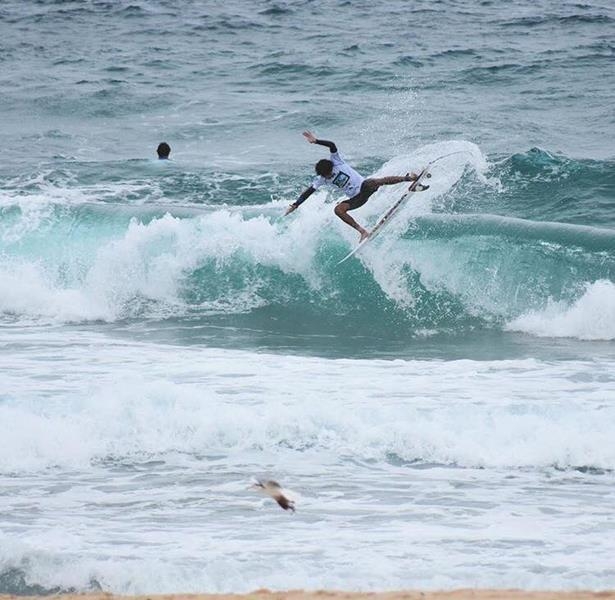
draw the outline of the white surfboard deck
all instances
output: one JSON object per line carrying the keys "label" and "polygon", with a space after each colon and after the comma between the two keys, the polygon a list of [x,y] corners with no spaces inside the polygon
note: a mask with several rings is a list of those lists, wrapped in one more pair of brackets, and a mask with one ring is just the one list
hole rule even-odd
{"label": "white surfboard deck", "polygon": [[420,172],[418,177],[410,186],[408,190],[403,195],[378,221],[369,233],[368,237],[359,243],[356,247],[337,263],[337,266],[345,262],[360,250],[380,232],[383,227],[398,210],[407,198],[412,194],[417,192],[415,191],[417,187],[421,182],[423,178],[427,177],[428,173],[428,166]]}

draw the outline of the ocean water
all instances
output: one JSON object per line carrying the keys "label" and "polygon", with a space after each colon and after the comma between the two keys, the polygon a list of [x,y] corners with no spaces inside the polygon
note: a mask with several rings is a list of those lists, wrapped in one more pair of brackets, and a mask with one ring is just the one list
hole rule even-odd
{"label": "ocean water", "polygon": [[[426,1],[254,0],[1,0],[0,5],[0,119],[4,149],[0,166],[0,593],[24,594],[98,590],[120,593],[249,591],[258,588],[425,589],[485,586],[542,589],[615,589],[615,28],[615,6],[605,0]],[[377,239],[348,263],[337,266],[358,236],[333,215],[334,195],[320,190],[287,219],[283,211],[311,181],[314,162],[327,154],[300,137],[304,128],[335,141],[350,163],[365,175],[406,173],[450,153],[432,166],[431,189],[412,198]],[[255,476],[276,478],[297,497],[294,515],[248,489]],[[370,225],[404,192],[396,186],[381,189],[354,215]],[[156,161],[154,148],[165,139],[172,147],[171,162]]]}

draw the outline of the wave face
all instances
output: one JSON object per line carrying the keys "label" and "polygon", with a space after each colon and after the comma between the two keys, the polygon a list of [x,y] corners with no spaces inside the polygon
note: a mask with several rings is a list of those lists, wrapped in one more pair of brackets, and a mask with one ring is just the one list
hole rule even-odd
{"label": "wave face", "polygon": [[[325,193],[316,194],[290,218],[280,219],[286,202],[282,200],[253,204],[242,203],[242,191],[258,187],[283,194],[287,181],[275,182],[267,173],[240,182],[225,174],[201,187],[197,179],[185,173],[146,173],[140,182],[88,186],[79,183],[79,173],[45,173],[37,178],[19,178],[2,192],[0,219],[1,278],[0,307],[4,319],[20,322],[69,322],[188,319],[200,324],[341,336],[361,328],[363,334],[405,340],[431,334],[454,334],[476,330],[517,331],[538,335],[614,340],[615,330],[600,325],[612,316],[615,291],[615,236],[612,198],[615,187],[612,164],[598,161],[578,161],[536,149],[489,163],[476,146],[468,142],[447,142],[419,148],[415,153],[394,158],[375,172],[379,175],[397,173],[451,152],[458,152],[434,164],[431,189],[412,198],[379,237],[347,265],[335,265],[356,241],[354,232],[335,219]],[[356,216],[370,224],[402,193],[399,186],[381,189]],[[194,202],[148,203],[147,198],[158,189],[184,186]],[[233,201],[217,205],[211,188],[217,187]]]}

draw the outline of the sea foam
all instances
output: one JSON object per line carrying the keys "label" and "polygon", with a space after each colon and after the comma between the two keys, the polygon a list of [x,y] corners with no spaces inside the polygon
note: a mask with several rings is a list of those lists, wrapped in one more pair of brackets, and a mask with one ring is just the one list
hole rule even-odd
{"label": "sea foam", "polygon": [[547,306],[542,310],[530,311],[508,323],[505,328],[510,331],[519,331],[545,337],[567,337],[585,340],[615,340],[615,284],[607,280],[600,280],[585,285],[585,291],[573,304],[562,301],[549,301]]}

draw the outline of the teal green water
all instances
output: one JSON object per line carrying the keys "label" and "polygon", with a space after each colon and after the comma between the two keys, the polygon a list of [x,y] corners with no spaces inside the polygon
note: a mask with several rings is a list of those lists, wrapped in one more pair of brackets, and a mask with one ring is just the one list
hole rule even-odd
{"label": "teal green water", "polygon": [[[105,163],[105,173],[94,173],[92,164],[62,160],[36,178],[20,176],[10,179],[4,193],[8,201],[2,209],[2,248],[5,274],[16,279],[23,268],[23,295],[40,294],[35,305],[68,291],[78,294],[80,306],[74,311],[67,304],[39,311],[28,302],[21,315],[17,295],[6,299],[5,319],[57,319],[138,331],[142,328],[161,339],[192,343],[204,336],[212,344],[250,349],[265,343],[267,349],[344,356],[431,355],[441,342],[441,356],[459,356],[460,335],[470,356],[519,356],[544,351],[545,344],[524,327],[510,333],[510,322],[559,302],[563,316],[584,298],[595,282],[605,282],[600,301],[608,312],[614,291],[615,237],[610,200],[615,190],[612,166],[608,161],[576,160],[535,149],[525,153],[495,159],[479,174],[461,158],[459,177],[430,199],[428,212],[404,215],[361,257],[341,266],[336,265],[353,242],[337,224],[328,205],[308,203],[297,217],[281,220],[286,200],[294,198],[292,176],[265,172],[255,176],[206,173],[179,163],[161,164],[138,161]],[[612,331],[593,332],[593,303],[571,335],[555,324],[550,331],[557,354],[565,338],[611,339]],[[313,230],[307,238],[292,222]],[[389,254],[391,264],[382,263],[383,252]],[[394,281],[384,281],[390,268]],[[482,348],[489,338],[489,352]]]}

